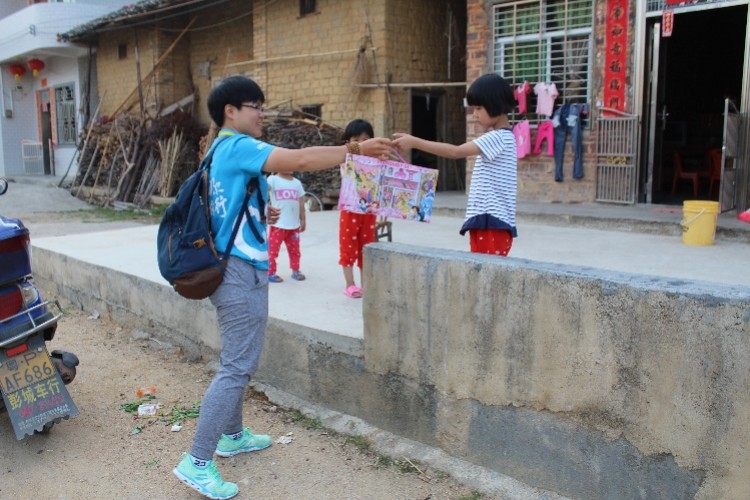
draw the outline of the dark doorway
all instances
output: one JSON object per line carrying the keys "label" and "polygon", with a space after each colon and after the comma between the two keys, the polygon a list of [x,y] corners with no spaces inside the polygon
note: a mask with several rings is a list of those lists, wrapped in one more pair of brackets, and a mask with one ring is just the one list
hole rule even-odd
{"label": "dark doorway", "polygon": [[48,88],[39,92],[40,112],[39,114],[40,118],[41,138],[43,155],[44,175],[53,175],[56,173],[52,171],[52,165],[51,156],[55,152],[50,150],[52,135],[51,110],[50,99],[50,94]]}
{"label": "dark doorway", "polygon": [[[428,140],[433,141],[437,141],[437,126],[439,97],[428,94],[412,94],[411,102],[412,116],[412,135]],[[430,168],[437,168],[437,156],[416,149],[412,151],[412,164]]]}
{"label": "dark doorway", "polygon": [[[673,35],[658,39],[658,82],[657,99],[646,99],[643,115],[647,124],[649,116],[657,117],[650,124],[652,134],[647,133],[642,136],[652,143],[643,145],[653,151],[653,171],[652,202],[660,204],[680,204],[687,199],[718,200],[718,190],[710,192],[710,150],[722,147],[725,98],[739,103],[741,99],[744,59],[747,6],[737,6],[674,14]],[[651,31],[655,23],[662,23],[660,17],[651,20],[647,31]],[[649,68],[644,85],[648,88]]]}

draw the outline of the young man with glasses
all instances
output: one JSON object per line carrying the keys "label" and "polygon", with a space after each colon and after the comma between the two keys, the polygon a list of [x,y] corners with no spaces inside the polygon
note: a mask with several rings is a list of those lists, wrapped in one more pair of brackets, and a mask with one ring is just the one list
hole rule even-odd
{"label": "young man with glasses", "polygon": [[[237,214],[244,219],[233,244],[223,281],[209,299],[216,308],[221,339],[220,368],[203,396],[197,428],[189,455],[185,454],[173,473],[184,483],[211,499],[227,499],[236,495],[239,489],[235,483],[223,481],[213,461],[213,453],[225,457],[266,448],[272,444],[271,436],[254,434],[243,426],[243,395],[250,379],[257,369],[263,344],[268,315],[268,268],[267,223],[275,223],[279,216],[279,210],[267,205],[268,187],[264,173],[316,171],[339,166],[348,152],[386,158],[390,150],[390,140],[382,138],[375,138],[353,145],[311,147],[293,150],[273,146],[257,139],[262,136],[264,93],[253,80],[240,76],[224,79],[208,96],[208,108],[212,119],[221,129],[211,148],[215,149],[210,174],[210,207],[212,228],[217,251],[222,254],[228,246]],[[241,206],[251,179],[258,179],[258,188],[246,207]]]}

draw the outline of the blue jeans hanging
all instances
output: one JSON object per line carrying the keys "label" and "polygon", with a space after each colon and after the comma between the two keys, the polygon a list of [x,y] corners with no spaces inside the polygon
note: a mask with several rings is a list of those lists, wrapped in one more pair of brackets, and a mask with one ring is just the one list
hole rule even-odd
{"label": "blue jeans hanging", "polygon": [[563,182],[563,162],[564,154],[568,132],[570,131],[571,135],[574,153],[573,176],[574,179],[580,179],[584,177],[583,168],[583,156],[581,122],[581,115],[588,113],[588,105],[584,104],[565,103],[555,111],[552,119],[554,128],[555,181],[559,182]]}

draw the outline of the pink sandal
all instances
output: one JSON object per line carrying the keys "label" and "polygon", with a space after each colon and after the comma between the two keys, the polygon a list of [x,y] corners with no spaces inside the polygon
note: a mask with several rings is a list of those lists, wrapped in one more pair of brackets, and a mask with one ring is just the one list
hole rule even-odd
{"label": "pink sandal", "polygon": [[352,285],[345,289],[344,294],[351,298],[361,298],[362,296],[362,290],[358,287],[354,285]]}

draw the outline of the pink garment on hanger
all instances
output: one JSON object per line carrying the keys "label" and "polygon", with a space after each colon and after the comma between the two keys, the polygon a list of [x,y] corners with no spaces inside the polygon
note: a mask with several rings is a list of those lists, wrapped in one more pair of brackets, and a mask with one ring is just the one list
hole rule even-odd
{"label": "pink garment on hanger", "polygon": [[548,117],[553,114],[554,104],[556,98],[559,94],[557,89],[554,83],[547,84],[543,83],[537,83],[534,87],[534,91],[537,96],[537,102],[536,113]]}
{"label": "pink garment on hanger", "polygon": [[518,103],[519,113],[527,113],[527,94],[529,94],[531,89],[530,85],[528,81],[525,81],[520,85],[514,88],[514,97]]}
{"label": "pink garment on hanger", "polygon": [[513,133],[515,137],[517,149],[517,158],[520,159],[530,154],[531,152],[530,125],[528,120],[522,120],[513,127]]}
{"label": "pink garment on hanger", "polygon": [[548,120],[540,123],[538,127],[534,149],[534,154],[541,154],[541,149],[542,141],[546,139],[547,143],[547,156],[554,156],[554,129],[553,122]]}

